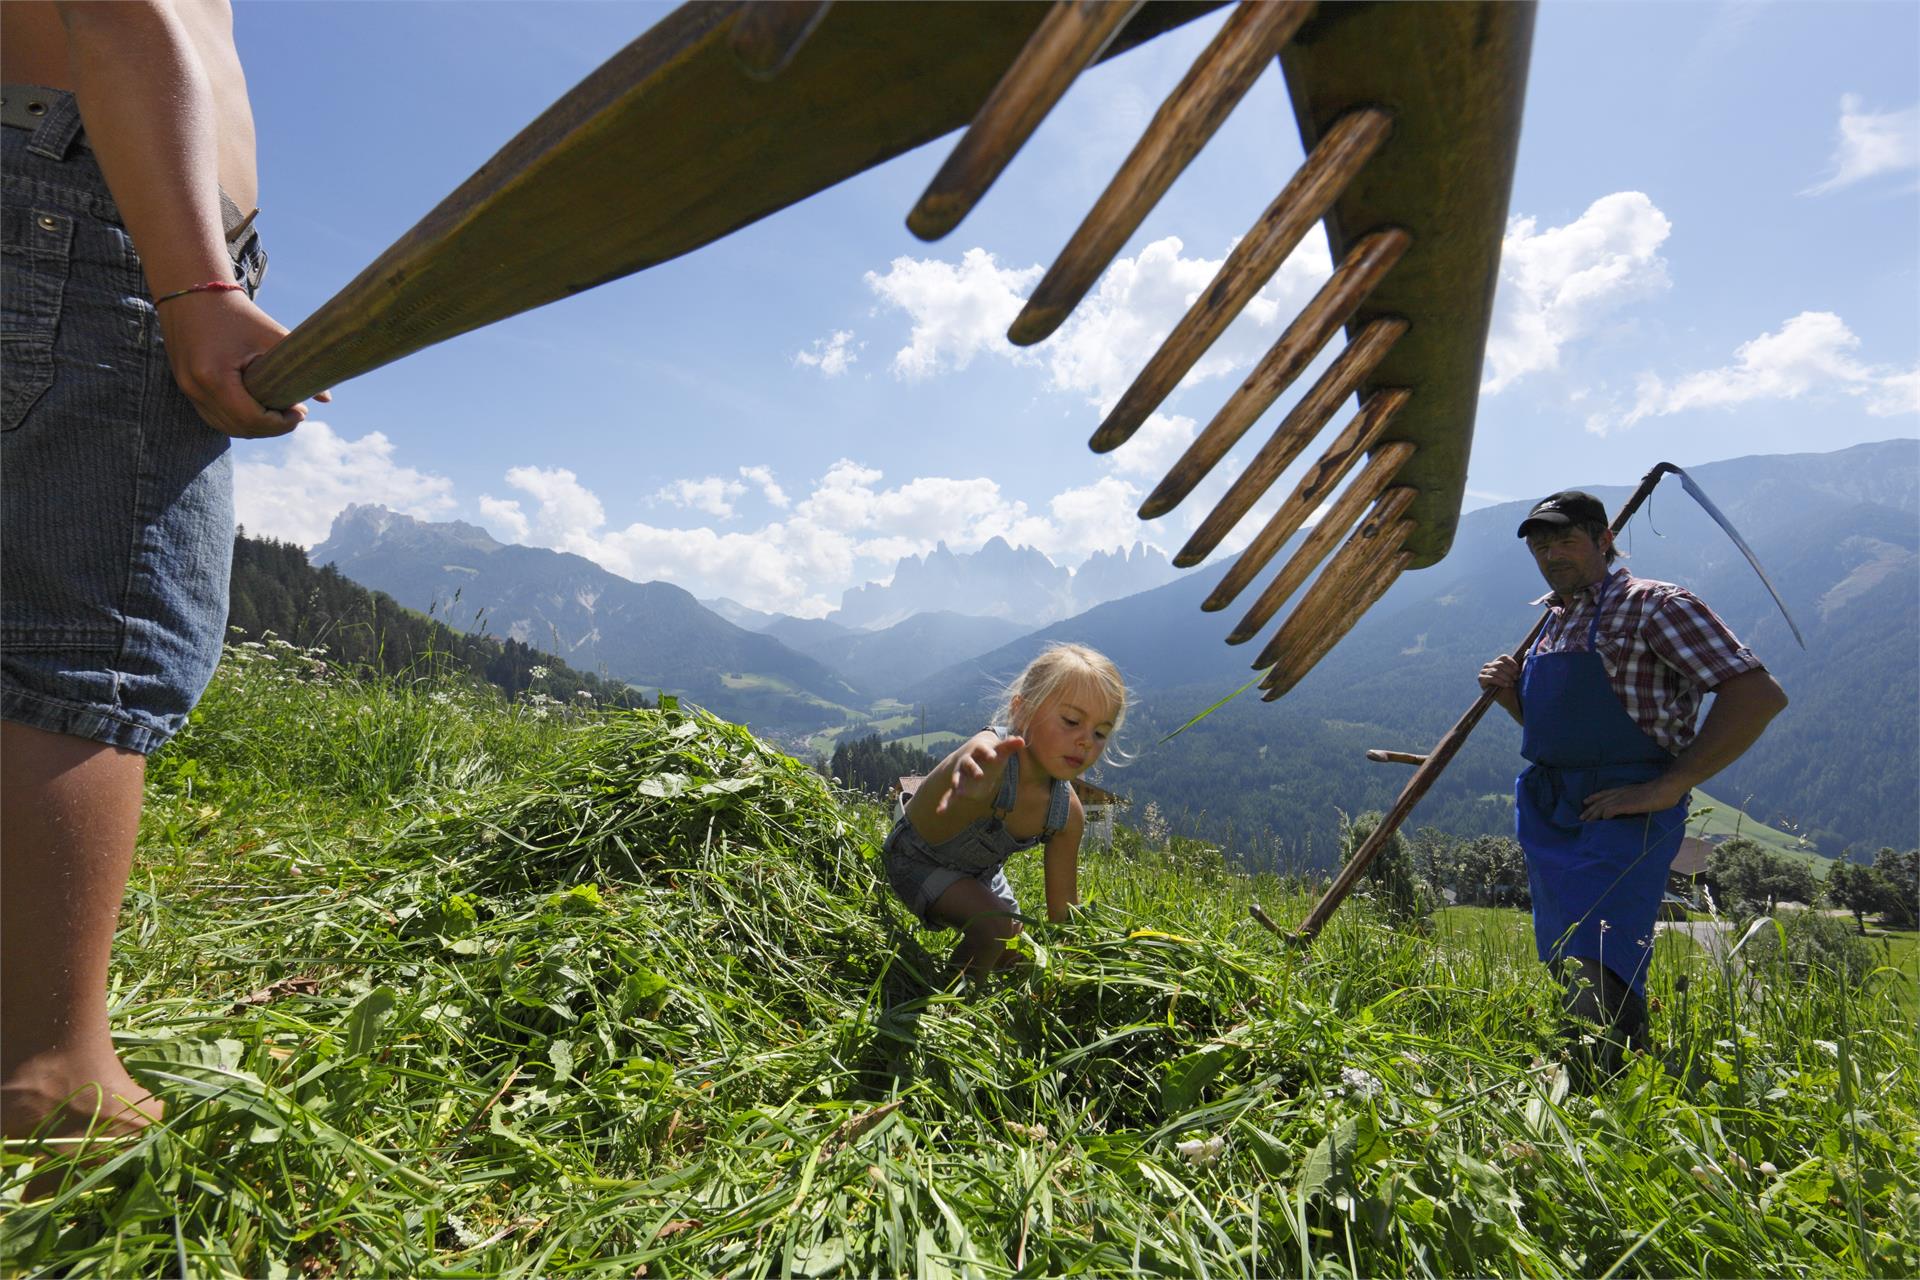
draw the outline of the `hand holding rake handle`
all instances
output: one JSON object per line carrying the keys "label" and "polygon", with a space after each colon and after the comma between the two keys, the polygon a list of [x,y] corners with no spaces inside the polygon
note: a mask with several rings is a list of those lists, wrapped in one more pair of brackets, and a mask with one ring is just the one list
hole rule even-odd
{"label": "hand holding rake handle", "polygon": [[[1496,698],[1493,690],[1484,690],[1468,710],[1422,760],[1393,805],[1366,840],[1361,844],[1290,940],[1301,947],[1310,944],[1345,899],[1367,867],[1452,760]],[[1611,528],[1617,536],[1664,475],[1681,469],[1663,461],[1650,470],[1613,520]],[[1512,655],[1516,663],[1522,662],[1551,615],[1544,613]],[[1380,752],[1380,757],[1391,758],[1392,753]]]}

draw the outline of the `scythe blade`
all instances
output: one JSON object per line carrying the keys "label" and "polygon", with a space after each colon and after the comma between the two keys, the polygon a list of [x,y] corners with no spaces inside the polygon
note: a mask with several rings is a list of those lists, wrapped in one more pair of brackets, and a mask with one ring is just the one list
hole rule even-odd
{"label": "scythe blade", "polygon": [[1684,489],[1722,529],[1745,557],[1771,595],[1801,647],[1806,648],[1804,638],[1780,595],[1752,549],[1728,518],[1684,469],[1669,463],[1663,465],[1680,479]]}

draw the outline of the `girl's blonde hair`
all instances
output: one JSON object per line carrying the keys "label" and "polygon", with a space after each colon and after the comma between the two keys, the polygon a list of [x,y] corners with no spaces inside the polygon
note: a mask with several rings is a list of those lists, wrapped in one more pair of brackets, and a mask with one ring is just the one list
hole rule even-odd
{"label": "girl's blonde hair", "polygon": [[1086,645],[1058,642],[1050,645],[1004,689],[992,721],[1022,732],[1026,725],[1013,723],[1013,701],[1018,698],[1027,718],[1058,693],[1077,687],[1103,698],[1112,709],[1113,735],[1117,736],[1125,715],[1127,699],[1125,683],[1113,661]]}

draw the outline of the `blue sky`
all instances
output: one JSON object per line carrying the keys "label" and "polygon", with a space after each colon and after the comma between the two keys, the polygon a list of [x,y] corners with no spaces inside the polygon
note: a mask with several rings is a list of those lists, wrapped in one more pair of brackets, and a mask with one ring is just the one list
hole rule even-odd
{"label": "blue sky", "polygon": [[[953,142],[935,142],[685,258],[458,339],[347,383],[292,438],[238,446],[239,515],[250,530],[313,545],[345,503],[371,500],[430,519],[470,519],[506,540],[579,552],[624,575],[810,617],[939,540],[966,551],[998,534],[1069,563],[1140,538],[1173,551],[1224,486],[1215,478],[1163,520],[1137,522],[1137,503],[1326,275],[1326,246],[1317,231],[1136,440],[1102,458],[1084,446],[1100,417],[1302,158],[1277,68],[1267,73],[1058,335],[1024,352],[1004,343],[1006,323],[1221,19],[1215,14],[1085,74],[968,220],[932,246],[909,235],[903,219]],[[1828,449],[1920,431],[1920,6],[1907,3],[1652,4],[1547,3],[1541,7],[1495,322],[1468,480],[1468,507],[1584,484],[1631,483],[1652,463]],[[261,304],[290,326],[321,304],[551,102],[668,10],[631,3],[276,3],[238,3],[235,26],[252,93],[260,148],[262,227],[273,263]],[[1231,549],[1264,522],[1265,503],[1236,532]]]}

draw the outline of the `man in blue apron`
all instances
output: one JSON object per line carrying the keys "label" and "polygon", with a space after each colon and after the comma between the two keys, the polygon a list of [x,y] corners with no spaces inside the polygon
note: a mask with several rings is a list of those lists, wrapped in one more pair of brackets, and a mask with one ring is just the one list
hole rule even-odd
{"label": "man in blue apron", "polygon": [[[1613,563],[1617,554],[1603,505],[1589,493],[1565,490],[1535,504],[1518,530],[1552,592],[1534,603],[1548,606],[1551,617],[1522,665],[1506,654],[1483,666],[1479,681],[1523,727],[1522,755],[1531,763],[1516,781],[1516,834],[1527,856],[1538,954],[1568,987],[1568,1010],[1601,1028],[1598,1063],[1606,1071],[1619,1066],[1624,1046],[1645,1047],[1644,987],[1658,908],[1684,829],[1692,789],[1739,758],[1788,701],[1777,682],[1704,603],[1680,586],[1635,577]],[[1696,733],[1696,714],[1707,691],[1717,696]]]}

